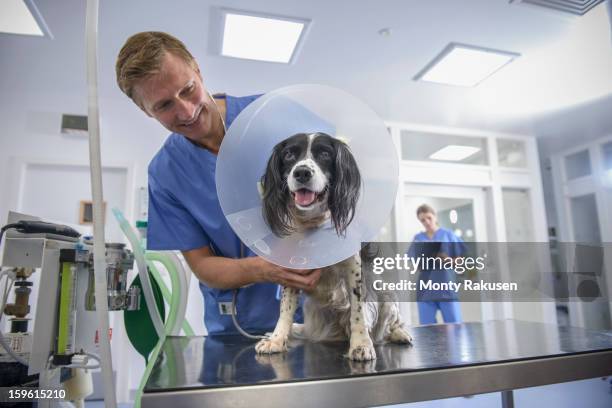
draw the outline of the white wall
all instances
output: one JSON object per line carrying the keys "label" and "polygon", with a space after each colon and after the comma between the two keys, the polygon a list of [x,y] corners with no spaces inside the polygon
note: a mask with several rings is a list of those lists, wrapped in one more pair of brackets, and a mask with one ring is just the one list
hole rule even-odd
{"label": "white wall", "polygon": [[[72,163],[87,163],[89,158],[87,137],[60,134],[61,114],[66,113],[86,114],[86,100],[75,92],[66,91],[59,93],[42,91],[38,92],[5,95],[13,102],[8,106],[4,105],[0,112],[0,192],[0,219],[5,221],[9,203],[15,199],[6,195],[15,180],[10,178],[19,173],[18,169],[11,168],[11,158],[19,158]],[[130,114],[139,118],[142,114],[127,101],[101,101],[101,150],[103,166],[109,164],[124,163],[133,166],[133,180],[128,180],[134,187],[134,195],[136,187],[146,185],[146,168],[149,161],[162,144],[167,132],[153,121],[142,123],[130,120]],[[126,208],[128,216],[137,208]]]}

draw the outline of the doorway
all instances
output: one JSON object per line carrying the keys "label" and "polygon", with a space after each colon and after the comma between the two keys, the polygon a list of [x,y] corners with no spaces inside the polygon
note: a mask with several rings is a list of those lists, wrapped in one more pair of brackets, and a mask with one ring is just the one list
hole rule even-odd
{"label": "doorway", "polygon": [[[481,187],[470,187],[433,184],[405,183],[404,188],[404,194],[399,211],[402,211],[402,225],[395,225],[399,242],[412,242],[415,235],[424,230],[416,217],[416,210],[422,204],[428,204],[436,210],[439,226],[448,229],[466,242],[487,242],[487,222],[486,189]],[[481,303],[473,302],[462,302],[461,308],[464,321],[480,321],[483,317],[483,309]],[[415,302],[402,304],[402,314],[410,316],[410,322],[418,322],[418,310]],[[440,315],[437,322],[442,322]]]}

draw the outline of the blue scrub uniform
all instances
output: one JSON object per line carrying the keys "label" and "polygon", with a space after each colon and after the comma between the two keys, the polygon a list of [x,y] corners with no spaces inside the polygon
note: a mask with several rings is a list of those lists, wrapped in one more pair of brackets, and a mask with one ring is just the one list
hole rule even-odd
{"label": "blue scrub uniform", "polygon": [[[185,251],[208,246],[219,256],[237,258],[256,255],[241,243],[226,220],[218,200],[215,182],[215,173],[217,156],[205,149],[196,145],[180,134],[172,133],[151,162],[148,169],[149,185],[149,206],[147,238],[147,250],[178,250]],[[242,328],[250,332],[259,333],[273,330],[279,315],[279,302],[276,297],[277,284],[261,283],[239,289],[237,300],[237,319]],[[204,298],[205,310],[204,322],[209,333],[237,333],[230,315],[223,313],[222,309],[227,310],[226,303],[232,300],[233,291],[210,288],[200,282],[200,288]],[[228,128],[241,111],[260,95],[241,97],[226,96],[226,125]],[[301,309],[295,316],[301,320]]]}
{"label": "blue scrub uniform", "polygon": [[[435,317],[437,310],[440,310],[446,323],[453,323],[461,321],[461,313],[457,293],[451,290],[440,290],[436,291],[417,288],[417,296],[420,324],[429,324],[436,323]],[[411,257],[418,257],[423,255],[419,251],[419,243],[440,243],[439,249],[436,250],[437,253],[444,253],[451,257],[456,257],[464,255],[466,251],[465,243],[450,230],[443,228],[439,228],[430,239],[425,232],[416,234],[410,247],[407,254]],[[430,280],[435,283],[456,281],[456,273],[451,269],[446,269],[442,270],[421,270],[419,276],[420,281],[426,281]],[[432,256],[435,254],[425,254],[425,256]],[[430,248],[427,245],[422,248]]]}

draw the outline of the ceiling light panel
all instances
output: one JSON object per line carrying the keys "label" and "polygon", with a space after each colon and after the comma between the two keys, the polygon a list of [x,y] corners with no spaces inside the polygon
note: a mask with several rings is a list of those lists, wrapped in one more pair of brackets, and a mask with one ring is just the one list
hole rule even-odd
{"label": "ceiling light panel", "polygon": [[225,11],[221,54],[224,56],[261,61],[284,63],[289,63],[295,58],[296,52],[303,39],[308,23],[304,20],[249,14],[231,11]]}
{"label": "ceiling light panel", "polygon": [[43,36],[50,34],[41,16],[32,0],[0,0],[0,33],[18,34],[22,35]]}
{"label": "ceiling light panel", "polygon": [[604,1],[602,0],[510,0],[510,3],[526,4],[545,8],[556,11],[573,14],[578,16],[582,16]]}
{"label": "ceiling light panel", "polygon": [[467,87],[471,87],[475,86],[484,80],[519,56],[519,54],[495,50],[460,44],[451,43],[429,64],[413,79],[418,80]]}

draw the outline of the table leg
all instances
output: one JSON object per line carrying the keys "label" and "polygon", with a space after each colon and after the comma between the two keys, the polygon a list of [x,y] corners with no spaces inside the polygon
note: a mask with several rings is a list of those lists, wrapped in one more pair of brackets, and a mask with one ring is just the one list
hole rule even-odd
{"label": "table leg", "polygon": [[506,390],[501,392],[502,404],[502,408],[514,408],[514,404],[513,391],[511,390]]}

